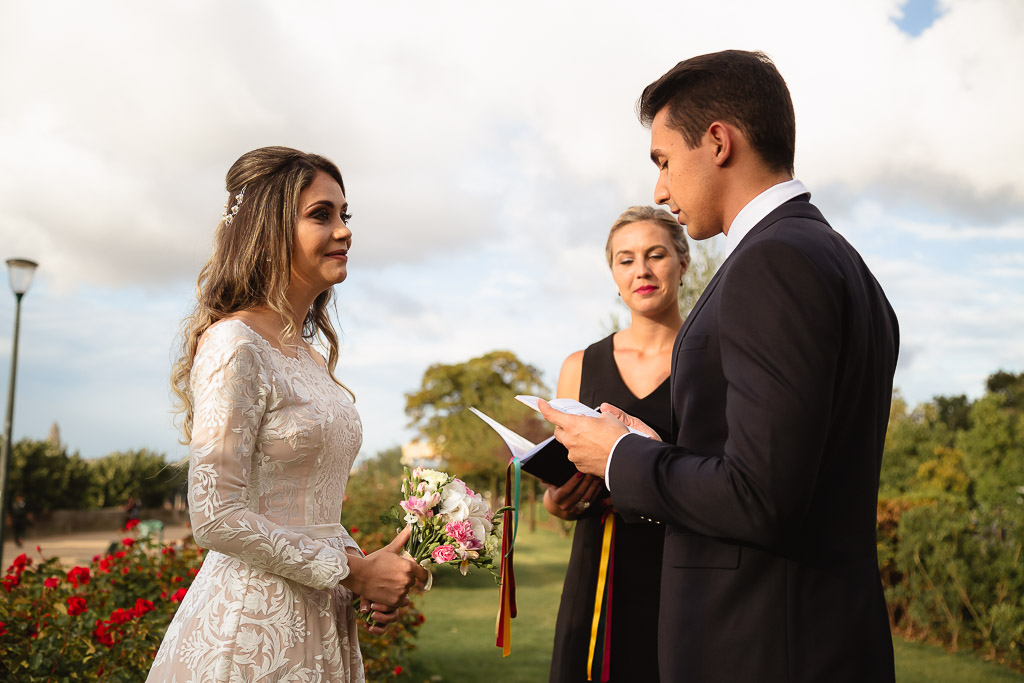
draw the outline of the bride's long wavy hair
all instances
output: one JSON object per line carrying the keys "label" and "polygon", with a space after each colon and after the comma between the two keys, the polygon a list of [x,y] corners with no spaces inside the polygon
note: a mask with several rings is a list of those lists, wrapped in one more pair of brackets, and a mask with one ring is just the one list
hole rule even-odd
{"label": "bride's long wavy hair", "polygon": [[267,307],[288,321],[283,331],[283,340],[296,339],[297,334],[307,341],[320,337],[328,349],[328,370],[333,380],[347,390],[333,375],[339,357],[337,336],[327,310],[333,298],[333,288],[317,296],[304,318],[301,330],[296,330],[292,321],[294,316],[286,297],[290,277],[294,227],[298,214],[300,193],[311,184],[317,172],[324,172],[333,178],[345,193],[343,179],[336,165],[327,158],[285,147],[276,146],[256,149],[241,156],[226,173],[226,187],[231,205],[244,187],[244,197],[230,220],[222,219],[216,230],[213,254],[201,270],[197,280],[197,302],[192,312],[181,323],[180,354],[172,369],[171,385],[182,420],[183,443],[190,442],[193,425],[193,399],[190,387],[190,377],[201,336],[211,325],[233,313],[258,307]]}

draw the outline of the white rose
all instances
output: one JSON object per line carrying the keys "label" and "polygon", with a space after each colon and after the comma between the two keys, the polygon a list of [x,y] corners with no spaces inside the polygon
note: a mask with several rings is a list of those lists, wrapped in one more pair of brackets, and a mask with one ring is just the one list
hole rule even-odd
{"label": "white rose", "polygon": [[455,521],[465,521],[469,515],[469,508],[470,498],[466,490],[465,484],[458,480],[453,480],[441,489],[441,502],[440,513]]}
{"label": "white rose", "polygon": [[491,513],[489,507],[478,496],[469,498],[467,502],[468,514],[468,519],[472,527],[474,535],[477,539],[482,540],[490,533],[493,528],[493,524],[491,520]]}

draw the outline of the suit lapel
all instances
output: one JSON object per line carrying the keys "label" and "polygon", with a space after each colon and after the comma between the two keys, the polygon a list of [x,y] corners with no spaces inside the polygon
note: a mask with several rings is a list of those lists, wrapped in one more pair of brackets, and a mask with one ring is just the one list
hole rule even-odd
{"label": "suit lapel", "polygon": [[778,220],[783,217],[796,217],[803,216],[825,222],[818,209],[809,203],[809,194],[804,194],[787,201],[772,211],[754,226],[720,267],[699,298],[690,314],[685,321],[676,340],[676,346],[686,334],[693,320],[699,313],[716,287],[723,273],[727,270],[729,263],[735,253],[742,249],[753,237]]}
{"label": "suit lapel", "polygon": [[[688,315],[675,340],[672,355],[671,376],[676,377],[679,346],[703,308],[714,292],[735,254],[750,242],[752,238],[782,218],[801,217],[819,221],[828,225],[820,211],[809,202],[810,194],[804,194],[787,201],[772,211],[753,227],[719,268]],[[679,434],[674,403],[675,399],[675,390],[670,393],[671,415],[671,428],[674,435]]]}

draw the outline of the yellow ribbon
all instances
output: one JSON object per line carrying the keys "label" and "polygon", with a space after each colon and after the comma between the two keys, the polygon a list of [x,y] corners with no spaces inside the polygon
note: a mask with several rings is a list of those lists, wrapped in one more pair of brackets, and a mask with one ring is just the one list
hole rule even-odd
{"label": "yellow ribbon", "polygon": [[609,513],[605,516],[601,556],[599,568],[598,580],[595,597],[595,605],[592,622],[592,626],[587,665],[587,680],[592,681],[592,665],[596,646],[602,608],[603,598],[607,574],[607,570],[610,559],[610,552],[614,526],[614,514]]}

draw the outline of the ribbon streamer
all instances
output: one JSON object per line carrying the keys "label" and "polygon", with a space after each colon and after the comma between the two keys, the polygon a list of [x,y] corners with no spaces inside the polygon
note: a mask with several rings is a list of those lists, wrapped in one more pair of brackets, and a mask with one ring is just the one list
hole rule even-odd
{"label": "ribbon streamer", "polygon": [[[518,524],[520,470],[518,458],[513,458],[506,472],[504,507],[509,508],[503,512],[502,523],[502,540],[500,570],[500,603],[496,626],[496,646],[502,648],[503,658],[511,654],[511,619],[516,617],[517,613],[513,559],[514,542]],[[515,506],[512,510],[513,488],[513,471],[515,483]]]}
{"label": "ribbon streamer", "polygon": [[[521,478],[521,460],[514,455],[509,464],[509,469],[514,469],[514,524],[512,528],[512,538],[509,550],[510,553],[515,544],[519,521]],[[506,486],[506,492],[505,505],[509,506],[508,487],[508,471],[507,469]]]}
{"label": "ribbon streamer", "polygon": [[[587,671],[587,680],[591,682],[594,668],[600,669],[600,682],[606,683],[610,680],[612,597],[612,592],[614,561],[614,544],[615,518],[614,513],[606,512],[603,518],[603,536],[597,586],[595,593],[595,602],[588,656]],[[602,649],[596,649],[599,641]]]}

